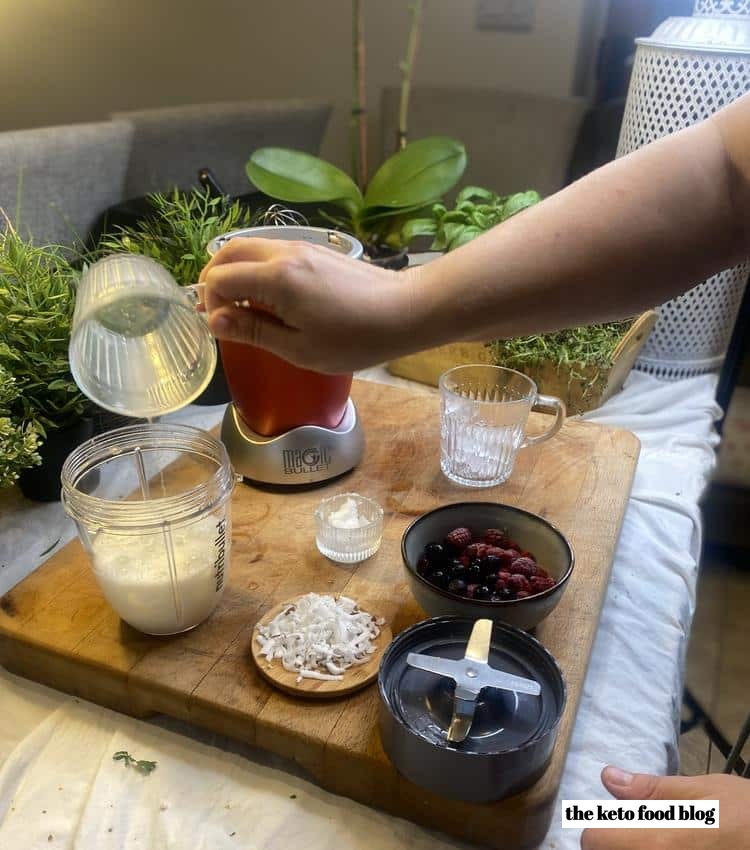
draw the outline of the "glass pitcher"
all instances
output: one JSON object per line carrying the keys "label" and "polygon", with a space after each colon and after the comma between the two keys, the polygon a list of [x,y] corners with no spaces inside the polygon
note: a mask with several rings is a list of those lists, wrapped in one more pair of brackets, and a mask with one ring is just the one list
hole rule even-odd
{"label": "glass pitcher", "polygon": [[87,268],[78,286],[69,353],[71,372],[79,388],[100,407],[126,416],[152,418],[180,409],[195,399],[211,380],[217,361],[216,344],[205,322],[195,310],[193,295],[181,288],[160,264],[144,256],[124,254],[108,256]]}

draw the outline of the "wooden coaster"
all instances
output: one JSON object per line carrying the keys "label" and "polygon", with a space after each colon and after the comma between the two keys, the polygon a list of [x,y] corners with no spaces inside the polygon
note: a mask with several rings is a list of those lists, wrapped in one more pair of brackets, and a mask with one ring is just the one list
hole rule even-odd
{"label": "wooden coaster", "polygon": [[[285,670],[278,660],[270,661],[261,654],[261,645],[256,639],[256,631],[259,625],[265,625],[296,600],[291,600],[275,606],[267,612],[254,628],[251,644],[251,654],[261,675],[270,683],[281,690],[292,695],[313,698],[333,698],[348,695],[368,685],[377,678],[381,658],[392,639],[392,631],[386,622],[380,628],[380,635],[373,641],[376,650],[365,664],[354,666],[344,672],[342,681],[335,681],[304,678],[299,682],[295,681],[299,674]],[[380,616],[365,605],[365,609],[375,617]]]}

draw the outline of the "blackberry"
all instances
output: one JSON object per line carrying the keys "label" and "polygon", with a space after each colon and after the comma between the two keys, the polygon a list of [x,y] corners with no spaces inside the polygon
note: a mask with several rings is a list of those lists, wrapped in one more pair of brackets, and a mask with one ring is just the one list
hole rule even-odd
{"label": "blackberry", "polygon": [[450,581],[447,589],[452,593],[460,595],[463,595],[467,587],[466,582],[460,579],[454,579]]}

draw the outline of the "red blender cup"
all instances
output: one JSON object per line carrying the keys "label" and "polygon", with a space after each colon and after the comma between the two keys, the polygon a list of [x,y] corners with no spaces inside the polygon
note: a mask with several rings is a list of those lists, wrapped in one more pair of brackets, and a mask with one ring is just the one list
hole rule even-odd
{"label": "red blender cup", "polygon": [[[267,437],[279,435],[305,425],[314,425],[329,429],[338,428],[344,416],[352,383],[352,374],[326,375],[298,367],[269,352],[249,344],[220,340],[219,344],[225,375],[235,407],[246,424],[256,434]],[[247,228],[220,236],[209,244],[208,252],[212,256],[231,239],[257,237],[310,242],[324,245],[358,260],[362,255],[362,245],[352,237],[325,229],[294,225]]]}
{"label": "red blender cup", "polygon": [[275,436],[304,425],[316,425],[330,429],[336,428],[343,419],[352,383],[352,374],[327,375],[300,368],[269,352],[251,345],[220,339],[219,344],[226,378],[234,404],[245,423],[256,433],[263,436]]}
{"label": "red blender cup", "polygon": [[[355,405],[349,396],[353,374],[326,375],[298,367],[256,346],[221,340],[220,347],[224,370],[233,401],[226,408],[221,427],[221,438],[238,473],[249,482],[277,485],[315,485],[335,478],[358,466],[364,454],[364,433]],[[212,256],[230,239],[259,237],[293,241],[308,241],[357,259],[362,256],[362,246],[354,237],[322,228],[293,225],[279,225],[243,229],[216,238],[207,248]]]}

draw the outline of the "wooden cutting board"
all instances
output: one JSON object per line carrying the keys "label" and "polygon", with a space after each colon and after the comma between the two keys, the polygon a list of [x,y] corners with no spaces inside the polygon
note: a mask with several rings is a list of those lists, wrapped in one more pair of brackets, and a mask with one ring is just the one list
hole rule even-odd
{"label": "wooden cutting board", "polygon": [[[511,481],[490,491],[461,488],[444,478],[438,468],[439,418],[437,397],[366,382],[355,382],[353,396],[364,426],[368,446],[363,464],[348,476],[319,489],[297,492],[239,486],[234,493],[231,564],[228,587],[219,608],[206,623],[188,634],[170,638],[147,637],[124,625],[104,601],[80,543],[73,541],[0,600],[0,662],[10,671],[132,715],[168,714],[267,749],[300,763],[324,788],[467,840],[498,848],[533,848],[541,841],[549,825],[639,449],[638,438],[627,432],[572,420],[549,442],[521,453]],[[348,697],[327,701],[301,700],[275,690],[262,678],[249,655],[253,623],[273,606],[303,592],[343,592],[386,617],[395,633],[425,617],[404,585],[399,545],[403,530],[414,517],[445,502],[489,499],[510,503],[546,516],[568,536],[577,554],[576,568],[560,605],[538,629],[536,634],[559,661],[567,682],[568,701],[553,759],[545,775],[527,792],[494,804],[449,803],[412,785],[396,772],[382,750],[377,727],[378,695],[376,684]],[[324,495],[353,490],[380,501],[385,511],[384,539],[378,555],[354,568],[333,564],[318,553],[314,541],[313,509]],[[532,430],[543,418],[532,415]]]}

